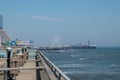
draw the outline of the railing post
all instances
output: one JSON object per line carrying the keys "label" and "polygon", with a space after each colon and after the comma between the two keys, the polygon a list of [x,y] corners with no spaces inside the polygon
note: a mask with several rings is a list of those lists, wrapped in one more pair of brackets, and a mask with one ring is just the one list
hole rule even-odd
{"label": "railing post", "polygon": [[7,71],[4,71],[4,80],[7,80]]}
{"label": "railing post", "polygon": [[22,48],[22,53],[24,53],[24,48]]}
{"label": "railing post", "polygon": [[59,75],[58,80],[61,80],[61,74],[59,72]]}
{"label": "railing post", "polygon": [[[40,71],[40,69],[36,69],[36,77],[37,79],[35,80],[41,80]],[[38,56],[37,53],[35,57],[36,61],[36,67],[39,67],[39,61],[36,60],[38,60]]]}

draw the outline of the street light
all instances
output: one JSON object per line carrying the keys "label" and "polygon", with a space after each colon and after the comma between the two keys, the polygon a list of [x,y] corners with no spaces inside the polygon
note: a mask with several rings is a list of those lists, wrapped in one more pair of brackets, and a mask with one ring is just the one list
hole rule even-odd
{"label": "street light", "polygon": [[[9,47],[6,49],[7,55],[7,68],[10,68],[10,58],[12,49],[13,48]],[[12,80],[12,77],[10,75],[10,71],[8,71],[7,74],[7,80]]]}

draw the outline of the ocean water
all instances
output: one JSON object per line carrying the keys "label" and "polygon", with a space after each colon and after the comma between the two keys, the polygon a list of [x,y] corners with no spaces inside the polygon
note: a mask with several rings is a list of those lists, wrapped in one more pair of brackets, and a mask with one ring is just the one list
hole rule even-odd
{"label": "ocean water", "polygon": [[120,48],[99,48],[95,49],[86,49],[72,50],[68,50],[61,53],[53,53],[51,52],[52,53],[42,52],[57,66],[67,75],[72,79],[70,80],[120,80]]}

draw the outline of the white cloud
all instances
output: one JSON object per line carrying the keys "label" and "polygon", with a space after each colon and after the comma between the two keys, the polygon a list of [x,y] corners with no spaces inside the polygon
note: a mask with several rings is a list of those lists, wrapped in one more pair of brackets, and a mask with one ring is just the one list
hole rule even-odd
{"label": "white cloud", "polygon": [[45,20],[52,21],[64,21],[64,19],[60,18],[52,18],[44,16],[31,16],[32,18],[37,19]]}

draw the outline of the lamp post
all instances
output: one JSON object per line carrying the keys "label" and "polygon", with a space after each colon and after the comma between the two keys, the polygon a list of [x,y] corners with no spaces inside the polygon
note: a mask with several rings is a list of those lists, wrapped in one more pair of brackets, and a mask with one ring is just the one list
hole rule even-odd
{"label": "lamp post", "polygon": [[[6,49],[7,55],[7,68],[10,68],[10,58],[12,49],[13,48],[9,47]],[[10,75],[10,71],[8,71],[7,74],[7,80],[12,80],[12,79]]]}

